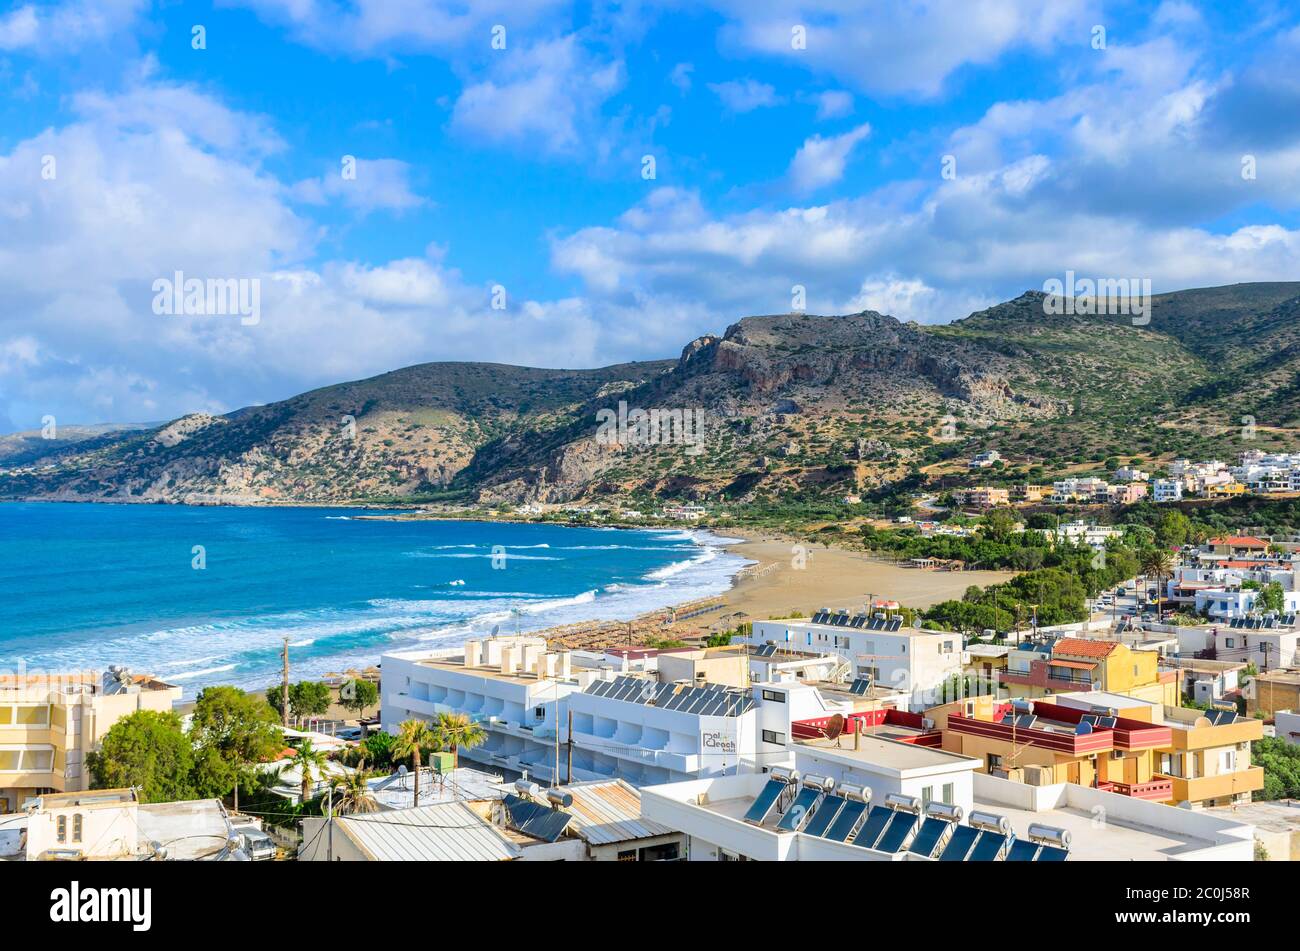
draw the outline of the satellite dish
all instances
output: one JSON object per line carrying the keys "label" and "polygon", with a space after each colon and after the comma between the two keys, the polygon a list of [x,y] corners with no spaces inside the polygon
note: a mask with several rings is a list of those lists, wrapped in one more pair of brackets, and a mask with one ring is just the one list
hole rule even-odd
{"label": "satellite dish", "polygon": [[490,637],[496,637],[499,633],[500,627],[499,623],[493,626]]}
{"label": "satellite dish", "polygon": [[844,719],[842,715],[837,713],[831,717],[824,731],[826,738],[837,741],[843,731],[844,723]]}

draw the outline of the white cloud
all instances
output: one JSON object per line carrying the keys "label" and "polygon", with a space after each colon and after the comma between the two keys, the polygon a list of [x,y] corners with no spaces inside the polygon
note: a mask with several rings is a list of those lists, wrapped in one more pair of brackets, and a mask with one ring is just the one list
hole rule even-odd
{"label": "white cloud", "polygon": [[523,145],[537,141],[548,154],[579,153],[584,142],[582,133],[603,102],[620,89],[624,80],[622,61],[600,61],[592,59],[573,34],[521,50],[515,49],[490,71],[490,77],[466,86],[454,106],[452,127],[463,136],[483,143]]}
{"label": "white cloud", "polygon": [[289,190],[294,199],[310,204],[323,205],[333,201],[338,201],[364,214],[379,210],[399,212],[425,205],[426,200],[412,191],[410,184],[411,166],[407,163],[393,159],[361,159],[354,157],[354,177],[346,177],[343,161],[320,176],[300,181]]}
{"label": "white cloud", "polygon": [[[965,64],[991,64],[1010,51],[1024,48],[1046,50],[1075,39],[1079,48],[1086,48],[1089,0],[1067,0],[1046,4],[1030,0],[1005,0],[996,3],[967,0],[935,0],[922,4],[900,0],[863,4],[844,3],[837,0],[712,0],[711,4],[728,18],[721,31],[722,46],[735,54],[759,52],[815,72],[828,74],[867,92],[937,96],[950,76]],[[792,43],[792,29],[800,25],[806,30],[806,48],[798,49]]]}
{"label": "white cloud", "polygon": [[854,101],[852,94],[842,90],[827,90],[817,94],[814,98],[817,104],[817,119],[825,120],[843,117],[853,113]]}
{"label": "white cloud", "polygon": [[839,181],[843,176],[847,160],[854,147],[870,134],[870,125],[865,123],[841,135],[829,137],[814,135],[805,140],[792,160],[788,173],[793,188],[801,192],[809,192]]}
{"label": "white cloud", "polygon": [[741,80],[736,80],[708,84],[708,88],[717,95],[726,109],[735,113],[746,113],[756,109],[778,105],[782,100],[771,85],[748,78]]}
{"label": "white cloud", "polygon": [[686,62],[682,62],[675,65],[669,75],[669,81],[683,94],[688,93],[692,87],[692,74],[694,70],[693,64]]}
{"label": "white cloud", "polygon": [[33,53],[39,55],[58,55],[76,52],[90,45],[105,43],[132,27],[149,6],[148,0],[65,0],[43,5],[23,4],[0,16],[0,51]]}

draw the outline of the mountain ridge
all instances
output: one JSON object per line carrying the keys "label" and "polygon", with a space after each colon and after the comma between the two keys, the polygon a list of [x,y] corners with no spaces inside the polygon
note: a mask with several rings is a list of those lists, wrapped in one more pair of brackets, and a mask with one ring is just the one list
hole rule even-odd
{"label": "mountain ridge", "polygon": [[[873,311],[842,315],[783,314],[750,316],[686,343],[675,360],[643,361],[583,370],[545,369],[479,362],[418,364],[216,416],[190,414],[157,427],[105,432],[61,444],[0,449],[0,497],[80,500],[260,502],[462,499],[495,504],[651,497],[777,499],[794,495],[884,491],[971,451],[997,447],[1026,473],[1111,455],[1151,460],[1178,451],[1229,451],[1240,416],[1251,416],[1273,441],[1294,442],[1300,405],[1300,283],[1271,282],[1179,291],[1153,296],[1149,324],[1135,326],[1129,317],[1047,314],[1042,292],[1030,291],[946,325],[919,325]],[[662,413],[702,411],[707,421],[701,446],[598,439],[597,417],[619,405]]]}

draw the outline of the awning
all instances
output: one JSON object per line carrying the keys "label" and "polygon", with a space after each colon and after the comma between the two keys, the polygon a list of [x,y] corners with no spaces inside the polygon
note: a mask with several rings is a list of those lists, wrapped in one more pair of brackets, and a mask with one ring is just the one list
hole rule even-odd
{"label": "awning", "polygon": [[1083,670],[1089,670],[1093,669],[1098,665],[1095,662],[1091,663],[1061,660],[1054,660],[1049,662],[1049,666]]}

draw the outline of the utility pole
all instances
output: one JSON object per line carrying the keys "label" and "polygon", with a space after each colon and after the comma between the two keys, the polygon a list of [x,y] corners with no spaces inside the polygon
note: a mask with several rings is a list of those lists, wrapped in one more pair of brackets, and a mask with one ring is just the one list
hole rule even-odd
{"label": "utility pole", "polygon": [[287,727],[289,723],[289,639],[286,635],[283,639],[283,648],[282,655],[283,663],[281,709],[283,725]]}
{"label": "utility pole", "polygon": [[570,708],[568,712],[567,756],[566,782],[571,784],[573,780],[572,772],[573,768],[572,764],[573,760],[573,743],[572,739],[573,725],[573,712]]}

